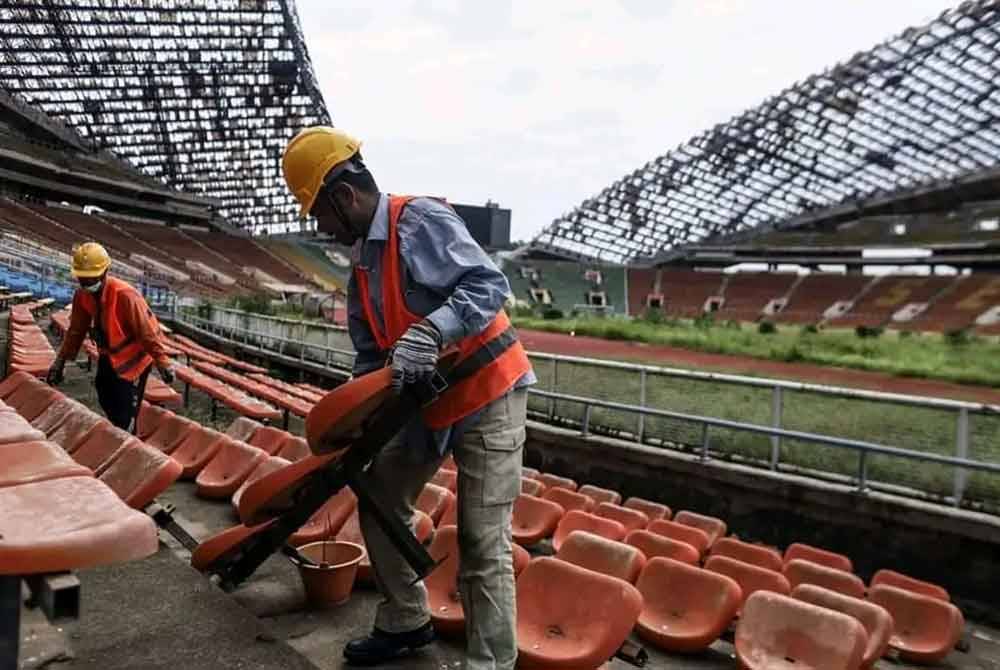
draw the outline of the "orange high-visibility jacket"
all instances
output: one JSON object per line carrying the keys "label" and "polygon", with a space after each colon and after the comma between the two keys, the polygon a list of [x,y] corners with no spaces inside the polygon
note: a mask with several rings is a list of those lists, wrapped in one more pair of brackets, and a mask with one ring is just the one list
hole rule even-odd
{"label": "orange high-visibility jacket", "polygon": [[[103,288],[99,296],[101,327],[107,339],[106,346],[100,350],[101,355],[107,355],[115,372],[125,380],[134,381],[155,361],[157,365],[166,366],[170,361],[163,347],[159,323],[142,296],[134,287],[117,278],[107,277]],[[67,331],[59,355],[68,361],[75,358],[98,311],[97,296],[79,288],[74,295],[70,327]]]}
{"label": "orange high-visibility jacket", "polygon": [[[517,341],[496,358],[471,375],[459,381],[423,411],[424,420],[432,430],[442,429],[477,411],[506,393],[532,367],[521,343]],[[389,200],[389,222],[387,239],[382,260],[382,306],[384,325],[378,322],[370,297],[370,290],[367,273],[361,267],[355,267],[355,277],[365,318],[379,348],[387,352],[409,327],[424,318],[409,311],[405,302],[402,270],[400,266],[398,224],[402,211],[413,196],[391,196]],[[458,363],[512,327],[507,315],[502,308],[493,320],[482,332],[465,337],[456,343],[459,350]]]}

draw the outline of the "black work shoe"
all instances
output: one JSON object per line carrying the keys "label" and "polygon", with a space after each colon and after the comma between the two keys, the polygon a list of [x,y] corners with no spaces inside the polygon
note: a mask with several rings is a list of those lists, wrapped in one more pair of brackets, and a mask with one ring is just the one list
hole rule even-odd
{"label": "black work shoe", "polygon": [[357,665],[375,665],[388,661],[431,643],[434,639],[434,630],[429,622],[423,626],[413,631],[401,633],[388,633],[375,628],[370,635],[349,642],[344,649],[344,657],[349,663]]}

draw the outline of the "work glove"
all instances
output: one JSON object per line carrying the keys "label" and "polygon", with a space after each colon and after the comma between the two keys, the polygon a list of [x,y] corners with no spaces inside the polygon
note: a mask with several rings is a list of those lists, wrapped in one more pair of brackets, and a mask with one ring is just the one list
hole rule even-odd
{"label": "work glove", "polygon": [[64,374],[65,360],[59,357],[57,357],[53,362],[48,371],[46,377],[46,382],[51,385],[54,386],[61,384],[64,379]]}
{"label": "work glove", "polygon": [[158,367],[158,372],[161,379],[165,384],[169,385],[173,383],[175,379],[174,372],[172,366],[168,365],[166,366]]}
{"label": "work glove", "polygon": [[396,342],[393,348],[390,361],[392,372],[392,389],[397,395],[401,393],[404,385],[410,385],[430,378],[435,372],[442,341],[440,333],[435,326],[426,321],[412,325]]}

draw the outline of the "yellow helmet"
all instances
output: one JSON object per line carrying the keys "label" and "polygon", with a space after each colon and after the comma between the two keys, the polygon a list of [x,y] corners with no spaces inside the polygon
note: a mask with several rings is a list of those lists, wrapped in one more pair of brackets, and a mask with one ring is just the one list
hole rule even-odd
{"label": "yellow helmet", "polygon": [[332,169],[343,163],[359,152],[361,142],[342,130],[326,126],[314,126],[301,130],[286,146],[282,159],[282,167],[284,178],[289,189],[300,204],[300,218],[307,217],[323,184],[325,178]]}
{"label": "yellow helmet", "polygon": [[101,276],[111,266],[111,260],[109,254],[101,244],[94,242],[87,242],[73,248],[72,266],[71,270],[74,277],[90,278]]}

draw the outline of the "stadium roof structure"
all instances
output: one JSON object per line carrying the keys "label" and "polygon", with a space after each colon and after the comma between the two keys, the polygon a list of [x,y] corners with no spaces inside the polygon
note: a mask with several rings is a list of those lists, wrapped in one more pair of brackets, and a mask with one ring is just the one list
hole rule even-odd
{"label": "stadium roof structure", "polygon": [[951,189],[966,176],[1000,171],[1000,1],[974,0],[946,12],[923,27],[913,28],[789,88],[752,109],[697,136],[619,180],[548,226],[532,243],[535,249],[563,256],[611,262],[648,259],[678,246],[753,228],[768,229],[816,219],[821,213],[918,188]]}
{"label": "stadium roof structure", "polygon": [[288,139],[302,126],[331,121],[311,66],[293,0],[0,0],[0,86],[73,128],[97,149],[108,149],[151,176],[188,193],[219,201],[217,213],[238,227],[256,230],[295,221],[297,210],[280,174],[280,155]]}

